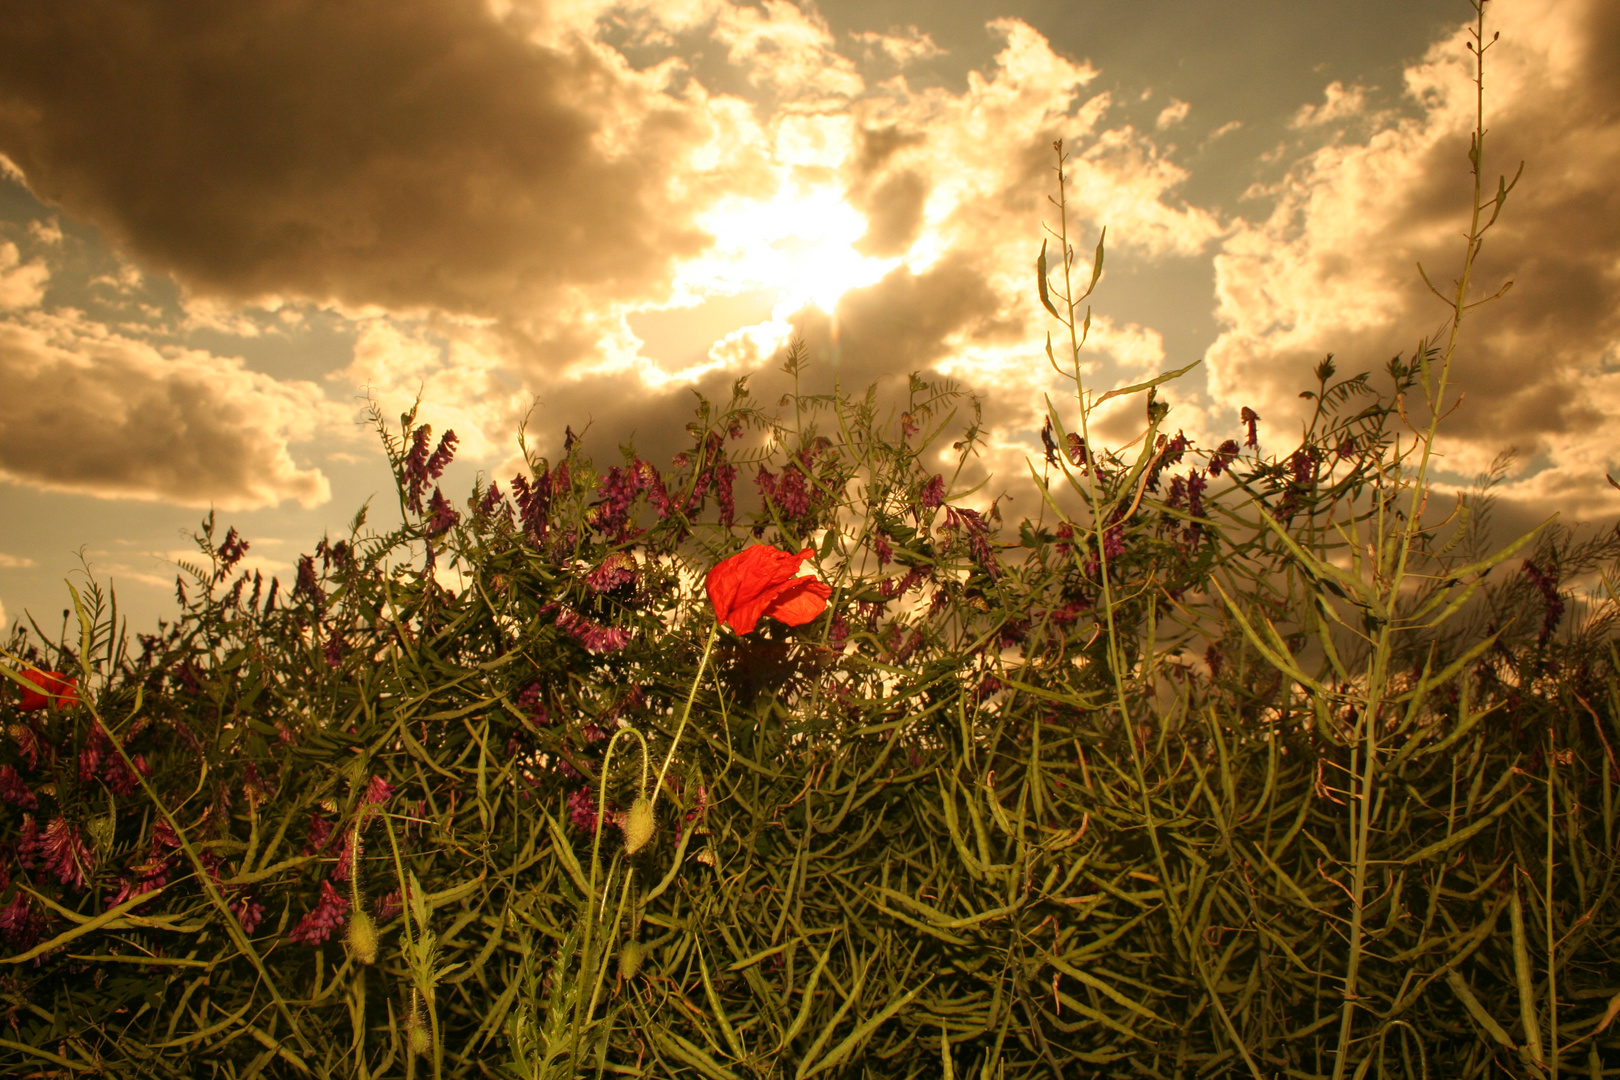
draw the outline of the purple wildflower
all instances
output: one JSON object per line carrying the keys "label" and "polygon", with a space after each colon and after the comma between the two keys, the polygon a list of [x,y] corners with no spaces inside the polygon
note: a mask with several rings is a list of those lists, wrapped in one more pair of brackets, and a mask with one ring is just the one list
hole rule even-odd
{"label": "purple wildflower", "polygon": [[631,636],[629,631],[621,627],[604,626],[587,617],[565,608],[559,612],[556,619],[556,626],[580,643],[588,652],[599,654],[617,651],[627,646]]}
{"label": "purple wildflower", "polygon": [[846,620],[840,615],[835,615],[830,623],[828,642],[829,647],[835,651],[842,651],[849,635],[849,626]]}
{"label": "purple wildflower", "polygon": [[521,475],[513,477],[512,486],[524,532],[531,542],[538,543],[544,538],[548,528],[550,503],[552,495],[552,487],[549,474],[543,469],[532,484]]}
{"label": "purple wildflower", "polygon": [[878,560],[880,569],[893,559],[893,550],[887,539],[882,533],[878,532],[873,536],[872,546]]}
{"label": "purple wildflower", "polygon": [[411,446],[404,463],[402,473],[407,488],[406,501],[411,510],[420,515],[423,511],[422,498],[428,484],[438,479],[453,458],[458,440],[453,430],[447,430],[441,438],[435,450],[429,455],[427,448],[431,433],[431,425],[423,425],[413,430]]}
{"label": "purple wildflower", "polygon": [[1246,445],[1252,448],[1258,447],[1257,423],[1261,418],[1249,406],[1244,406],[1240,412],[1240,421],[1246,425]]}
{"label": "purple wildflower", "polygon": [[309,825],[308,837],[302,853],[308,855],[316,854],[325,849],[330,839],[332,828],[331,824],[322,816],[318,813],[311,813]]}
{"label": "purple wildflower", "polygon": [[439,487],[435,486],[428,504],[428,520],[424,527],[424,533],[429,539],[441,536],[460,522],[460,516],[448,500],[443,497]]}
{"label": "purple wildflower", "polygon": [[81,890],[85,888],[87,877],[94,869],[94,858],[77,828],[58,815],[48,826],[39,842],[39,849],[47,869],[55,873],[61,883]]}
{"label": "purple wildflower", "polygon": [[315,908],[306,914],[289,935],[289,940],[296,943],[320,944],[346,922],[346,905],[342,897],[326,879],[321,884],[320,898]]}
{"label": "purple wildflower", "polygon": [[1313,457],[1307,449],[1301,448],[1293,453],[1290,458],[1290,467],[1293,480],[1296,484],[1307,485],[1314,479],[1315,465]]}
{"label": "purple wildflower", "polygon": [[1223,442],[1215,453],[1211,454],[1207,473],[1211,476],[1219,476],[1241,452],[1239,444],[1234,440],[1229,439]]}
{"label": "purple wildflower", "polygon": [[378,806],[387,803],[397,791],[397,787],[381,776],[373,775],[370,779],[367,789],[362,798],[362,806]]}
{"label": "purple wildflower", "polygon": [[430,458],[426,462],[425,472],[428,480],[437,480],[454,457],[458,441],[457,437],[453,430],[447,429]]}
{"label": "purple wildflower", "polygon": [[21,951],[31,947],[43,937],[44,919],[40,914],[33,911],[31,898],[20,890],[11,903],[0,910],[0,934],[13,949]]}
{"label": "purple wildflower", "polygon": [[231,527],[217,550],[218,565],[215,577],[215,581],[224,581],[246,553],[250,546],[249,542],[241,538],[234,527]]}
{"label": "purple wildflower", "polygon": [[297,566],[297,580],[293,593],[294,597],[303,596],[308,598],[315,610],[318,619],[324,614],[325,604],[325,595],[316,573],[313,556],[305,555],[300,557]]}
{"label": "purple wildflower", "polygon": [[626,585],[634,583],[636,574],[634,557],[625,552],[615,552],[607,557],[601,564],[586,576],[586,584],[597,593],[607,593]]}
{"label": "purple wildflower", "polygon": [[492,480],[479,503],[478,512],[481,517],[491,518],[503,512],[507,520],[511,521],[511,511],[504,498],[496,481]]}
{"label": "purple wildflower", "polygon": [[1165,504],[1167,508],[1177,508],[1183,505],[1186,500],[1187,494],[1186,480],[1178,476],[1172,478],[1170,487]]}
{"label": "purple wildflower", "polygon": [[245,934],[252,935],[263,921],[265,914],[264,906],[251,898],[244,896],[230,905],[230,909]]}
{"label": "purple wildflower", "polygon": [[1190,514],[1195,517],[1204,517],[1204,507],[1202,501],[1202,495],[1207,487],[1207,481],[1195,469],[1189,472],[1187,483],[1188,509]]}
{"label": "purple wildflower", "polygon": [[524,713],[526,722],[532,728],[553,723],[553,719],[543,699],[543,689],[539,683],[531,683],[516,695],[515,703]]}
{"label": "purple wildflower", "polygon": [[1565,609],[1565,602],[1558,589],[1559,574],[1556,563],[1548,561],[1545,571],[1530,560],[1525,560],[1523,570],[1525,574],[1542,597],[1544,605],[1544,615],[1537,643],[1544,647],[1561,622]]}
{"label": "purple wildflower", "polygon": [[344,637],[342,631],[334,628],[330,632],[324,648],[325,660],[328,666],[335,669],[341,666],[344,650]]}
{"label": "purple wildflower", "polygon": [[943,504],[945,493],[945,483],[942,474],[936,474],[925,485],[921,493],[920,500],[923,510],[935,510]]}
{"label": "purple wildflower", "polygon": [[1046,462],[1050,465],[1059,465],[1058,448],[1054,435],[1054,430],[1050,415],[1045,420],[1040,435],[1044,449]]}
{"label": "purple wildflower", "polygon": [[1126,548],[1123,531],[1123,524],[1117,524],[1105,530],[1103,541],[1103,551],[1106,558],[1112,561],[1121,557],[1126,553]]}
{"label": "purple wildflower", "polygon": [[27,785],[12,765],[0,766],[0,798],[23,810],[34,810],[38,808],[37,796]]}
{"label": "purple wildflower", "polygon": [[120,757],[110,756],[103,765],[102,775],[115,795],[123,796],[132,794],[139,786],[138,776],[150,776],[151,770],[143,754],[136,754],[131,758],[136,771],[131,770]]}
{"label": "purple wildflower", "polygon": [[735,522],[735,504],[734,487],[737,470],[736,465],[727,462],[717,465],[714,469],[716,496],[720,511],[720,524],[729,530]]}
{"label": "purple wildflower", "polygon": [[[575,827],[584,832],[594,834],[598,826],[595,795],[589,787],[578,789],[568,797],[567,804],[570,820]],[[612,808],[608,807],[608,812],[611,817]]]}
{"label": "purple wildflower", "polygon": [[601,533],[618,541],[623,540],[628,530],[629,511],[640,486],[636,471],[631,468],[612,467],[599,485],[597,491],[599,501],[587,512],[587,521]]}

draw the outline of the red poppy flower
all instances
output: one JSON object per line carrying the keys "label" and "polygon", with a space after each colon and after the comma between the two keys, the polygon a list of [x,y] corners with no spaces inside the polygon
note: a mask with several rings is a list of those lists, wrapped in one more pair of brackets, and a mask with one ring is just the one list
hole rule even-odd
{"label": "red poppy flower", "polygon": [[803,562],[815,552],[808,547],[794,556],[768,545],[755,545],[718,563],[707,575],[706,588],[717,618],[740,634],[750,633],[761,616],[769,616],[789,626],[800,626],[812,621],[825,610],[832,588],[812,576],[796,576]]}
{"label": "red poppy flower", "polygon": [[18,711],[35,711],[51,706],[75,705],[80,703],[73,677],[56,672],[28,670],[22,673],[24,679],[34,684],[39,690],[24,689]]}

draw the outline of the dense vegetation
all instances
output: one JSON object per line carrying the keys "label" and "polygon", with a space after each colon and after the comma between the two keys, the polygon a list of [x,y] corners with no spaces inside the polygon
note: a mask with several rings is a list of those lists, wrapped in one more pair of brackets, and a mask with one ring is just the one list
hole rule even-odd
{"label": "dense vegetation", "polygon": [[[759,409],[746,388],[696,412],[687,450],[660,469],[628,447],[613,465],[596,464],[570,432],[554,461],[531,455],[527,474],[453,501],[436,485],[456,446],[409,415],[378,428],[398,480],[403,526],[320,541],[288,586],[239,571],[249,540],[205,521],[171,622],[131,643],[94,583],[75,592],[76,638],[13,637],[0,743],[0,1063],[10,1075],[691,1077],[1462,1076],[1620,1075],[1616,792],[1620,697],[1614,599],[1576,596],[1569,582],[1607,581],[1620,539],[1549,528],[1491,550],[1489,477],[1444,520],[1429,505],[1428,469],[1479,242],[1507,195],[1479,196],[1475,215],[1449,337],[1349,379],[1321,363],[1312,422],[1295,448],[1260,447],[1249,410],[1213,449],[1186,440],[1150,382],[1095,395],[1080,384],[1085,295],[1062,218],[1052,267],[1041,254],[1041,296],[1068,340],[1050,355],[1077,395],[1052,409],[1028,483],[1041,511],[1013,524],[968,485],[979,437],[970,398],[914,379],[903,403],[794,393],[777,412]],[[713,567],[758,544],[797,554],[828,589],[825,612],[721,627],[704,586]],[[1114,452],[1096,447],[1092,410],[1122,396],[1140,410],[1142,437]],[[948,440],[959,468],[934,471]]]}

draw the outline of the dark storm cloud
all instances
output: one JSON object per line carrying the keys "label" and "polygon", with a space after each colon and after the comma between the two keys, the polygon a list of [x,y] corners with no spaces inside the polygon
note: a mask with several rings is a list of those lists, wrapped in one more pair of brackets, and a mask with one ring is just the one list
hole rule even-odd
{"label": "dark storm cloud", "polygon": [[239,299],[282,294],[350,304],[502,315],[544,312],[556,291],[584,285],[599,297],[632,294],[663,273],[670,257],[703,245],[665,191],[667,163],[694,134],[689,118],[582,41],[558,49],[532,43],[492,17],[482,0],[143,0],[20,0],[0,6],[0,150],[17,162],[35,193],[100,226],[146,268],[172,272],[194,292]]}

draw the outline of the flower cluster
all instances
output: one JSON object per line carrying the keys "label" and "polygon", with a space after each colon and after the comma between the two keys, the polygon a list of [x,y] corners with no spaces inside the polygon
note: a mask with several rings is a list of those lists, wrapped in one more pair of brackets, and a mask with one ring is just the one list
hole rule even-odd
{"label": "flower cluster", "polygon": [[423,513],[423,496],[428,484],[439,478],[454,456],[458,440],[453,430],[446,431],[430,456],[427,449],[431,434],[431,425],[423,425],[413,430],[411,446],[405,458],[402,470],[407,502],[412,511],[419,515]]}
{"label": "flower cluster", "polygon": [[321,881],[320,896],[316,906],[305,915],[289,934],[289,940],[295,943],[319,944],[327,940],[330,935],[345,923],[347,915],[347,906],[343,898],[326,879]]}
{"label": "flower cluster", "polygon": [[621,650],[627,646],[631,638],[630,630],[617,626],[605,626],[575,611],[565,608],[559,608],[555,622],[556,626],[571,637],[592,654],[603,654]]}

